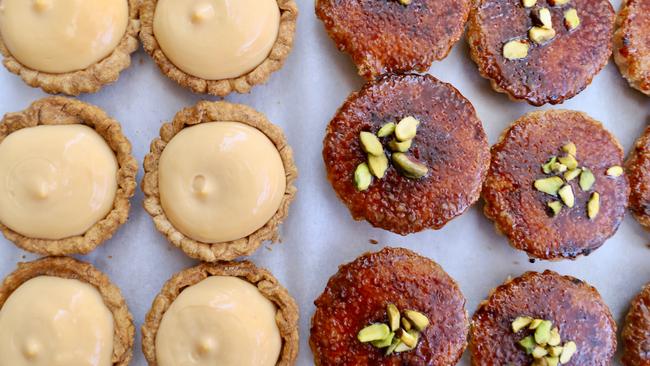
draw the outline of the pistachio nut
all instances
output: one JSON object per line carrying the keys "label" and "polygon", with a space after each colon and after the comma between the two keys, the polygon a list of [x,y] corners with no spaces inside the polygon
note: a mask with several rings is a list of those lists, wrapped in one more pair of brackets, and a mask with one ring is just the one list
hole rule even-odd
{"label": "pistachio nut", "polygon": [[504,44],[503,49],[503,55],[506,59],[511,60],[515,60],[527,58],[530,46],[526,40],[511,40]]}
{"label": "pistachio nut", "polygon": [[397,346],[394,351],[396,353],[404,352],[413,350],[414,348],[407,345],[407,344],[400,340],[399,344]]}
{"label": "pistachio nut", "polygon": [[413,140],[411,139],[412,140],[408,140],[400,142],[396,140],[391,140],[388,144],[389,147],[391,151],[396,152],[406,152],[411,148]]}
{"label": "pistachio nut", "polygon": [[608,168],[606,172],[607,175],[611,177],[618,177],[622,175],[623,173],[623,168],[620,166],[613,166],[609,168]]}
{"label": "pistachio nut", "polygon": [[538,0],[522,0],[523,7],[530,8],[536,5],[537,1]]}
{"label": "pistachio nut", "polygon": [[423,164],[411,158],[407,155],[401,152],[397,152],[392,154],[392,161],[399,170],[408,178],[414,179],[418,179],[424,177],[428,172],[428,168]]}
{"label": "pistachio nut", "polygon": [[416,311],[409,310],[404,311],[404,315],[410,322],[413,327],[417,330],[421,332],[427,327],[429,326],[430,322],[426,315]]}
{"label": "pistachio nut", "polygon": [[387,356],[392,354],[401,343],[401,342],[398,337],[393,337],[392,343],[390,344],[386,350],[385,355]]}
{"label": "pistachio nut", "polygon": [[379,129],[377,133],[377,137],[381,138],[390,136],[394,133],[396,125],[394,122],[390,122],[385,124]]}
{"label": "pistachio nut", "polygon": [[534,330],[544,321],[541,319],[533,319],[529,327],[529,329]]}
{"label": "pistachio nut", "polygon": [[394,338],[395,334],[394,332],[390,332],[388,336],[385,338],[381,340],[372,341],[371,343],[374,347],[379,348],[383,348],[388,347],[391,345]]}
{"label": "pistachio nut", "polygon": [[598,215],[600,207],[600,196],[598,192],[593,192],[588,202],[587,207],[587,212],[589,219],[593,219]]}
{"label": "pistachio nut", "polygon": [[360,134],[360,139],[362,148],[366,153],[377,156],[383,154],[384,150],[382,145],[377,136],[371,133],[363,130]]}
{"label": "pistachio nut", "polygon": [[528,326],[529,326],[533,319],[531,317],[525,316],[518,316],[511,324],[513,332],[514,333],[516,333]]}
{"label": "pistachio nut", "polygon": [[578,168],[577,168],[573,170],[570,170],[564,173],[564,178],[567,182],[572,180],[579,176],[582,170]]}
{"label": "pistachio nut", "polygon": [[541,358],[547,355],[548,353],[548,351],[543,347],[538,345],[536,346],[535,346],[531,354],[532,354],[533,358]]}
{"label": "pistachio nut", "polygon": [[565,205],[570,208],[574,207],[575,201],[575,197],[571,186],[567,184],[561,188],[559,189],[558,194]]}
{"label": "pistachio nut", "polygon": [[400,326],[400,312],[397,307],[393,304],[388,304],[387,307],[387,312],[389,323],[390,328],[393,332],[398,330]]}
{"label": "pistachio nut", "polygon": [[398,336],[400,340],[410,348],[414,348],[417,344],[419,336],[415,332],[411,331],[406,331],[402,329],[400,329],[396,332],[396,336]]}
{"label": "pistachio nut", "polygon": [[399,0],[399,2],[403,5],[410,5],[412,1],[413,0]]}
{"label": "pistachio nut", "polygon": [[413,139],[416,135],[417,131],[417,128],[420,123],[418,120],[411,116],[404,118],[396,125],[395,131],[395,135],[399,141],[405,141]]}
{"label": "pistachio nut", "polygon": [[575,157],[577,154],[577,149],[576,145],[572,142],[569,142],[562,147],[562,150],[568,154],[569,154]]}
{"label": "pistachio nut", "polygon": [[552,172],[559,173],[563,173],[567,171],[568,169],[568,167],[562,163],[556,162],[551,165],[551,168]]}
{"label": "pistachio nut", "polygon": [[527,354],[531,354],[537,345],[536,344],[534,340],[533,336],[527,336],[519,341],[518,343],[519,345]]}
{"label": "pistachio nut", "polygon": [[539,345],[546,345],[550,337],[552,322],[547,320],[543,320],[535,330],[534,336],[535,342]]}
{"label": "pistachio nut", "polygon": [[403,317],[401,319],[402,328],[403,328],[408,331],[411,330],[412,326],[409,320]]}
{"label": "pistachio nut", "polygon": [[582,190],[586,192],[590,190],[595,182],[595,177],[593,173],[588,169],[583,167],[580,176],[579,184]]}
{"label": "pistachio nut", "polygon": [[564,364],[568,363],[573,356],[577,350],[577,346],[575,342],[571,341],[564,343],[564,345],[563,350],[561,355],[560,356],[560,363]]}
{"label": "pistachio nut", "polygon": [[382,151],[382,154],[377,156],[369,154],[368,157],[368,166],[371,173],[376,177],[380,179],[384,177],[389,165],[388,159]]}
{"label": "pistachio nut", "polygon": [[561,338],[558,327],[554,327],[551,331],[550,337],[548,341],[548,345],[554,347],[554,346],[558,346],[561,342]]}
{"label": "pistachio nut", "polygon": [[537,15],[541,24],[543,28],[549,29],[553,29],[552,24],[552,16],[550,10],[547,8],[541,8],[540,10],[539,8]]}
{"label": "pistachio nut", "polygon": [[576,9],[572,8],[567,10],[564,13],[564,21],[565,25],[568,30],[573,30],[580,26],[581,22]]}
{"label": "pistachio nut", "polygon": [[553,6],[559,6],[566,5],[571,0],[549,0],[549,4]]}
{"label": "pistachio nut", "polygon": [[549,41],[554,38],[556,34],[555,30],[534,26],[529,31],[529,36],[531,40],[538,44],[543,44]]}
{"label": "pistachio nut", "polygon": [[563,350],[563,347],[561,346],[554,346],[549,348],[549,354],[554,357],[559,357],[561,354]]}
{"label": "pistachio nut", "polygon": [[558,366],[559,362],[559,358],[557,357],[545,357],[545,359],[547,363],[548,366]]}
{"label": "pistachio nut", "polygon": [[365,343],[369,342],[382,340],[389,336],[390,332],[389,328],[386,324],[380,323],[376,323],[365,327],[359,331],[357,337],[360,342]]}
{"label": "pistachio nut", "polygon": [[367,190],[372,182],[372,176],[369,169],[368,165],[366,163],[362,163],[357,166],[354,175],[354,179],[355,185],[358,191],[362,191]]}
{"label": "pistachio nut", "polygon": [[561,157],[558,158],[559,162],[567,166],[568,169],[571,170],[576,169],[578,165],[578,163],[575,157],[574,156],[569,154],[569,155]]}
{"label": "pistachio nut", "polygon": [[552,201],[547,204],[548,208],[549,207],[553,214],[553,217],[557,216],[561,211],[562,209],[562,203],[559,201]]}
{"label": "pistachio nut", "polygon": [[553,164],[555,164],[557,160],[557,156],[553,156],[548,162],[543,165],[542,166],[542,170],[545,174],[549,174],[552,172],[552,168]]}
{"label": "pistachio nut", "polygon": [[564,185],[564,181],[560,177],[554,176],[552,177],[539,179],[534,182],[534,186],[538,191],[555,196],[556,196],[559,189]]}

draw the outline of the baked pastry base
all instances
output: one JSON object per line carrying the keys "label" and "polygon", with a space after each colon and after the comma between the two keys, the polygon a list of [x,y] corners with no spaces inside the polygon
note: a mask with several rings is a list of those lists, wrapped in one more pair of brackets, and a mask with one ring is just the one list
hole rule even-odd
{"label": "baked pastry base", "polygon": [[128,366],[132,357],[135,332],[132,316],[118,287],[113,284],[107,276],[90,264],[67,257],[47,257],[32,262],[20,263],[15,271],[5,278],[0,287],[0,309],[12,293],[25,282],[33,278],[41,276],[51,276],[82,281],[95,287],[99,292],[105,304],[112,314],[114,321],[114,333],[112,366]]}
{"label": "baked pastry base", "polygon": [[98,91],[102,86],[114,82],[118,79],[120,72],[129,67],[131,62],[131,54],[137,50],[138,46],[137,36],[140,30],[140,22],[138,18],[138,0],[128,0],[129,8],[129,20],[126,31],[118,45],[108,56],[83,70],[57,74],[43,72],[29,68],[13,57],[0,36],[0,53],[4,56],[3,65],[11,72],[21,77],[25,83],[33,87],[37,87],[48,93],[53,94],[61,93],[74,96],[84,93],[92,93]]}
{"label": "baked pastry base", "polygon": [[630,309],[625,319],[625,322],[621,336],[623,344],[624,354],[623,352],[622,363],[626,366],[650,366],[650,354],[647,349],[650,345],[650,284],[647,284],[643,289],[633,300],[630,306]]}
{"label": "baked pastry base", "polygon": [[142,350],[150,366],[157,366],[155,343],[157,333],[164,314],[174,301],[185,288],[196,284],[210,276],[228,276],[237,277],[256,286],[261,294],[277,306],[276,322],[282,339],[282,346],[277,366],[293,365],[297,356],[299,347],[299,337],[298,328],[299,310],[295,301],[286,290],[269,271],[257,267],[249,261],[231,262],[204,263],[177,273],[171,279],[166,282],[161,291],[154,300],[151,308],[147,314],[142,330]]}
{"label": "baked pastry base", "polygon": [[[167,237],[169,241],[182,250],[190,257],[209,262],[220,260],[231,260],[238,257],[252,254],[264,241],[270,240],[274,242],[279,241],[278,227],[288,214],[289,206],[297,191],[293,184],[298,174],[293,158],[293,153],[281,129],[273,124],[262,114],[247,106],[222,102],[201,101],[192,107],[186,108],[177,113],[172,122],[164,124],[160,130],[160,136],[151,143],[150,153],[144,159],[144,175],[141,186],[145,195],[144,208],[153,218],[156,228]],[[195,240],[185,235],[175,228],[165,214],[161,205],[158,183],[158,166],[161,155],[168,142],[184,128],[201,123],[214,122],[231,121],[246,124],[257,129],[266,135],[276,147],[280,155],[285,170],[286,180],[285,194],[276,213],[265,225],[247,237],[231,241],[219,243],[206,243]]]}
{"label": "baked pastry base", "polygon": [[638,222],[645,228],[650,230],[650,131],[650,127],[646,127],[641,137],[636,141],[633,149],[630,153],[626,165],[626,171],[629,178],[631,190],[629,202],[631,212]]}
{"label": "baked pastry base", "polygon": [[0,122],[0,143],[11,133],[21,129],[42,125],[57,125],[82,124],[94,129],[106,142],[115,154],[118,165],[117,180],[118,184],[112,210],[101,220],[88,229],[84,234],[57,240],[31,238],[18,233],[9,228],[0,222],[0,229],[6,238],[25,250],[35,253],[46,255],[86,254],[111,237],[121,225],[125,223],[128,217],[130,206],[129,199],[135,194],[137,167],[137,162],[131,154],[131,144],[123,133],[119,122],[111,118],[102,110],[98,107],[73,99],[61,97],[49,97],[37,101],[21,112],[7,113]]}
{"label": "baked pastry base", "polygon": [[648,32],[650,31],[650,16],[648,13],[650,6],[646,0],[625,0],[616,20],[617,29],[614,35],[614,59],[622,75],[632,87],[647,95],[650,95],[650,36]]}
{"label": "baked pastry base", "polygon": [[248,93],[254,85],[265,83],[273,72],[279,70],[290,53],[293,46],[298,14],[298,9],[294,0],[276,0],[281,13],[279,30],[277,39],[266,59],[252,71],[235,78],[216,80],[207,80],[188,74],[177,67],[169,60],[160,47],[155,37],[153,30],[154,15],[158,0],[142,0],[139,9],[142,26],[140,34],[141,41],[146,52],[152,57],[159,67],[162,73],[182,86],[196,93],[205,93],[217,96],[226,96],[232,92],[243,93]]}

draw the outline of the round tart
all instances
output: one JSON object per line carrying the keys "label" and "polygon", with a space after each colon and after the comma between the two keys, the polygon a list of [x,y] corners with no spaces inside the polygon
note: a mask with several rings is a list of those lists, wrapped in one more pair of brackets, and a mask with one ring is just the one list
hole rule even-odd
{"label": "round tart", "polygon": [[144,354],[150,366],[164,366],[186,364],[209,365],[254,366],[293,365],[297,356],[299,344],[298,323],[299,311],[295,301],[268,271],[258,268],[251,261],[237,262],[222,262],[211,264],[205,263],[178,273],[168,281],[154,301],[142,329],[142,345]]}
{"label": "round tart", "polygon": [[323,22],[327,32],[339,49],[350,54],[361,75],[367,79],[372,79],[382,74],[414,71],[427,72],[433,61],[444,59],[462,35],[469,12],[470,0],[355,0],[351,1],[319,0],[316,3],[316,14]]}
{"label": "round tart", "polygon": [[117,80],[121,71],[130,66],[130,56],[138,47],[137,35],[140,27],[136,0],[103,0],[95,1],[73,0],[3,0],[0,6],[0,52],[4,57],[3,63],[9,71],[20,76],[29,86],[42,88],[47,93],[62,93],[70,95],[95,92],[105,85]]}
{"label": "round tart", "polygon": [[532,257],[550,260],[573,258],[585,255],[598,248],[615,233],[623,219],[627,206],[629,190],[628,180],[621,167],[623,160],[623,150],[614,136],[604,129],[600,123],[581,112],[562,110],[531,112],[512,124],[502,135],[498,143],[492,147],[492,163],[483,188],[485,203],[484,212],[487,217],[495,222],[496,228],[507,237],[513,247],[525,251]]}
{"label": "round tart", "polygon": [[27,251],[42,254],[59,255],[88,253],[104,241],[108,240],[127,219],[130,206],[129,200],[134,194],[136,183],[137,164],[131,153],[131,145],[123,134],[119,123],[109,117],[100,108],[78,101],[60,97],[51,97],[37,101],[24,111],[5,115],[0,124],[0,207],[0,228],[6,238]]}
{"label": "round tart", "polygon": [[550,270],[542,273],[526,272],[521,276],[511,280],[493,290],[487,300],[481,303],[473,317],[470,335],[470,346],[472,365],[508,365],[519,366],[538,365],[533,361],[538,358],[547,361],[538,364],[549,365],[557,364],[602,366],[610,365],[616,350],[616,326],[609,309],[595,288],[576,278],[560,275]]}
{"label": "round tart", "polygon": [[266,240],[278,241],[278,226],[286,218],[290,204],[296,193],[294,184],[297,174],[292,151],[280,128],[268,121],[265,116],[249,107],[223,102],[201,101],[196,106],[179,111],[172,122],[162,125],[159,137],[152,142],[150,153],[145,157],[142,187],[145,196],[144,207],[152,216],[157,229],[189,256],[205,261],[228,260],[251,254]]}
{"label": "round tart", "polygon": [[479,0],[471,12],[467,37],[471,56],[477,65],[481,75],[489,80],[496,91],[506,93],[514,100],[525,100],[532,105],[539,106],[547,103],[558,104],[573,97],[586,88],[607,63],[612,51],[611,38],[613,33],[615,13],[609,0]]}
{"label": "round tart", "polygon": [[645,94],[650,96],[650,2],[643,0],[626,0],[617,18],[617,29],[614,36],[614,58],[622,75],[626,78],[631,86]]}
{"label": "round tart", "polygon": [[[316,365],[456,365],[466,347],[469,326],[465,307],[465,299],[456,282],[435,262],[406,249],[398,248],[385,248],[375,253],[366,253],[350,263],[340,266],[338,272],[330,278],[324,292],[315,302],[316,311],[312,319],[310,343]],[[388,337],[382,340],[376,332],[383,328]],[[415,338],[413,345],[409,347],[407,339]]]}
{"label": "round tart", "polygon": [[18,268],[4,280],[0,288],[0,351],[3,361],[14,366],[41,364],[75,366],[127,366],[131,360],[135,331],[131,314],[119,289],[111,283],[108,277],[90,264],[65,257],[48,257],[33,262],[19,263]]}
{"label": "round tart", "polygon": [[338,196],[348,207],[355,220],[366,220],[373,225],[403,235],[421,231],[428,228],[439,229],[452,219],[461,214],[479,198],[481,186],[489,164],[489,147],[485,133],[472,104],[451,85],[441,82],[429,75],[389,75],[367,84],[358,92],[351,94],[329,124],[324,142],[323,156],[329,180]]}
{"label": "round tart", "polygon": [[636,142],[633,150],[630,154],[626,164],[626,172],[629,178],[631,190],[629,198],[630,210],[639,223],[646,228],[650,228],[650,127],[646,127],[642,135]]}
{"label": "round tart", "polygon": [[635,298],[632,302],[629,311],[625,320],[625,324],[621,335],[623,343],[624,353],[622,359],[623,364],[627,366],[650,366],[650,285],[646,285],[641,292]]}
{"label": "round tart", "polygon": [[155,61],[166,76],[196,93],[207,93],[223,97],[231,92],[246,93],[255,85],[266,82],[272,73],[280,69],[293,46],[298,10],[294,0],[204,0],[189,2],[182,0],[142,0],[140,8],[142,27],[140,37],[145,50]]}

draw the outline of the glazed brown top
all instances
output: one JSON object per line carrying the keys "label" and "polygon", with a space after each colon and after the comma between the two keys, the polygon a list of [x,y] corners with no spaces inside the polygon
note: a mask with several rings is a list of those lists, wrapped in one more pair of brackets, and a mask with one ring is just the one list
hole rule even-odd
{"label": "glazed brown top", "polygon": [[647,126],[642,136],[638,139],[627,163],[627,173],[629,178],[631,190],[630,198],[630,208],[633,214],[641,224],[647,228],[650,228],[650,127]]}
{"label": "glazed brown top", "polygon": [[524,330],[516,334],[512,332],[511,323],[517,317],[522,315],[552,321],[554,326],[558,327],[563,342],[574,341],[577,345],[577,351],[567,365],[577,365],[602,366],[609,365],[616,349],[616,325],[608,308],[595,288],[573,277],[562,276],[550,270],[543,273],[529,272],[496,288],[488,300],[482,303],[474,315],[472,321],[470,348],[473,366],[501,365],[528,366],[532,363],[533,358],[520,349],[517,342],[529,334]]}
{"label": "glazed brown top", "polygon": [[[527,100],[530,104],[538,106],[548,103],[557,104],[576,95],[591,83],[592,79],[606,64],[611,53],[611,39],[614,27],[615,14],[609,0],[573,0],[564,7],[551,7],[546,0],[538,0],[536,8],[547,7],[552,11],[553,27],[557,33],[556,37],[546,45],[538,46],[532,43],[527,59],[517,60],[508,60],[503,57],[503,47],[506,42],[515,39],[528,39],[528,31],[533,25],[530,10],[523,7],[520,0],[481,0],[478,6],[471,11],[468,34],[472,58],[477,63],[480,73],[485,77],[492,80],[494,85],[509,94],[514,98]],[[564,24],[563,11],[571,7],[577,9],[581,24],[576,30],[568,31]]]}
{"label": "glazed brown top", "polygon": [[[543,259],[575,258],[580,255],[586,255],[601,246],[605,240],[615,233],[623,218],[627,205],[629,186],[625,174],[615,178],[606,175],[606,170],[615,165],[622,166],[623,150],[613,135],[604,129],[600,123],[580,112],[557,110],[530,113],[517,120],[504,134],[499,142],[492,147],[492,162],[483,190],[483,196],[486,202],[485,213],[508,238],[514,247],[528,252],[531,256]],[[597,179],[590,192],[583,192],[579,185],[579,177],[569,182],[575,196],[575,206],[571,208],[564,207],[558,216],[552,218],[547,212],[547,203],[558,198],[536,190],[533,186],[534,180],[549,177],[542,172],[541,166],[553,156],[562,156],[561,147],[572,141],[577,147],[577,159],[581,167],[588,167]],[[587,204],[593,191],[600,193],[600,211],[594,219],[587,218]]]}
{"label": "glazed brown top", "polygon": [[426,71],[434,60],[443,59],[449,52],[452,46],[462,35],[469,11],[470,0],[415,0],[409,5],[403,5],[397,0],[318,0],[316,6],[316,15],[324,22],[325,28],[340,50],[349,52],[363,77],[371,79],[387,72]]}
{"label": "glazed brown top", "polygon": [[623,364],[627,366],[650,366],[650,285],[646,285],[642,291],[632,302],[629,312],[626,317],[625,326],[622,333],[622,339],[624,346],[624,354],[622,360]]}
{"label": "glazed brown top", "polygon": [[[449,84],[443,83],[429,75],[391,75],[366,85],[358,92],[351,95],[329,124],[324,142],[323,155],[329,179],[339,197],[347,205],[356,220],[366,219],[373,225],[402,235],[420,231],[426,228],[440,228],[453,218],[461,214],[478,199],[480,188],[489,164],[488,144],[486,135],[471,103]],[[375,179],[367,191],[356,191],[353,179],[355,168],[367,158],[360,145],[359,136],[360,131],[370,131],[374,133],[386,122],[397,122],[406,116],[413,116],[420,121],[417,134],[408,153],[428,166],[430,172],[424,178],[417,180],[406,178],[391,165],[383,179]]]}
{"label": "glazed brown top", "polygon": [[650,1],[646,0],[627,0],[618,20],[620,29],[617,31],[617,35],[621,37],[617,52],[626,60],[627,72],[627,77],[633,80],[644,93],[650,93]]}
{"label": "glazed brown top", "polygon": [[[455,281],[437,264],[429,259],[402,248],[385,248],[378,252],[365,254],[348,264],[341,266],[336,274],[331,277],[323,294],[315,301],[316,311],[312,319],[310,343],[316,366],[371,365],[375,366],[392,365],[434,365],[439,366],[456,365],[466,346],[468,323],[465,308],[465,300]],[[387,322],[386,308],[389,303],[393,303],[400,309],[411,309],[424,313],[432,323],[421,335],[417,348],[411,351],[384,356],[385,351],[359,342],[356,337],[359,330],[373,322]]]}

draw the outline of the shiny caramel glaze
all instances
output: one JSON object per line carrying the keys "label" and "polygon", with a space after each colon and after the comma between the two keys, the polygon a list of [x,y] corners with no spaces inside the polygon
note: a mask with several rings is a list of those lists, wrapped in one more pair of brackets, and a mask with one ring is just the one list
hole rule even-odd
{"label": "shiny caramel glaze", "polygon": [[359,74],[370,80],[387,72],[426,71],[434,60],[440,60],[446,57],[454,43],[458,41],[464,30],[470,7],[470,0],[413,0],[410,5],[402,5],[398,0],[316,0],[316,14],[323,22],[328,33],[340,50],[349,53],[359,70]]}
{"label": "shiny caramel glaze", "polygon": [[[339,271],[330,279],[324,292],[315,302],[316,308],[312,321],[310,343],[316,366],[409,365],[451,366],[457,363],[466,347],[466,340],[469,326],[465,307],[465,300],[456,282],[435,262],[406,249],[398,248],[385,248],[378,252],[364,254],[351,263],[340,266]],[[417,348],[411,351],[385,356],[385,351],[359,342],[356,337],[359,330],[374,322],[387,322],[386,308],[389,303],[393,303],[401,310],[411,309],[424,313],[432,323],[421,335]]]}
{"label": "shiny caramel glaze", "polygon": [[624,354],[621,360],[625,366],[650,366],[650,285],[648,283],[632,302],[626,318],[624,327],[621,335],[624,349]]}
{"label": "shiny caramel glaze", "polygon": [[[623,150],[614,136],[604,129],[600,123],[581,112],[562,110],[531,112],[522,117],[504,132],[499,142],[492,147],[492,163],[485,182],[482,194],[486,202],[484,209],[485,215],[494,222],[498,230],[508,237],[512,246],[525,251],[531,256],[542,259],[571,259],[588,254],[602,245],[604,241],[615,233],[623,219],[628,201],[629,187],[626,174],[614,179],[606,175],[606,170],[612,166],[623,164]],[[533,185],[535,180],[547,177],[540,167],[553,156],[563,156],[562,146],[572,141],[577,147],[577,159],[580,165],[589,168],[594,174],[596,181],[590,192],[583,192],[579,186],[579,177],[570,182],[575,196],[575,206],[571,208],[564,207],[558,216],[552,217],[548,214],[547,203],[560,198],[537,191]],[[587,204],[592,191],[600,192],[600,210],[596,218],[590,220],[587,216]]]}
{"label": "shiny caramel glaze", "polygon": [[646,0],[626,0],[622,9],[617,18],[617,29],[614,39],[614,56],[616,61],[623,76],[627,79],[631,86],[650,96],[650,1]]}
{"label": "shiny caramel glaze", "polygon": [[530,366],[534,359],[521,349],[516,343],[530,333],[525,329],[515,334],[510,327],[513,320],[519,316],[528,316],[552,321],[554,326],[558,327],[563,342],[574,341],[577,345],[577,351],[566,366],[609,366],[616,349],[616,326],[609,309],[600,296],[596,289],[578,279],[568,276],[563,276],[548,270],[542,273],[528,272],[494,289],[488,299],[480,304],[472,319],[472,325],[470,333],[470,348],[473,366]]}
{"label": "shiny caramel glaze", "polygon": [[[568,5],[560,7],[551,7],[546,0],[538,0],[536,8],[547,7],[552,11],[553,26],[557,33],[556,37],[546,45],[540,46],[532,44],[527,58],[522,60],[506,60],[503,55],[503,47],[506,42],[515,39],[528,39],[528,31],[533,25],[530,10],[523,7],[521,0],[479,0],[470,13],[469,26],[467,36],[471,55],[483,77],[490,79],[495,90],[509,94],[513,99],[527,101],[533,105],[540,106],[547,103],[558,104],[576,95],[588,86],[596,74],[606,65],[611,54],[611,38],[613,33],[615,13],[609,0],[572,0]],[[571,7],[577,8],[581,24],[577,29],[570,31],[564,26],[563,11]]]}
{"label": "shiny caramel glaze", "polygon": [[637,221],[646,228],[650,229],[650,127],[647,127],[641,137],[637,140],[633,150],[630,153],[626,168],[630,183],[631,191],[629,199],[630,209]]}
{"label": "shiny caramel glaze", "polygon": [[[354,219],[359,220],[365,219],[373,225],[403,235],[429,228],[439,229],[452,219],[461,214],[478,199],[481,185],[489,164],[489,147],[485,133],[472,105],[452,85],[441,82],[429,75],[390,75],[365,85],[360,91],[350,95],[328,126],[324,143],[323,156],[327,171],[327,176],[338,196],[348,207]],[[391,165],[383,179],[375,179],[368,190],[360,192],[356,190],[353,177],[356,166],[367,159],[360,145],[359,133],[366,130],[375,133],[386,122],[397,122],[406,116],[413,116],[421,122],[409,154],[428,166],[429,174],[422,179],[414,180],[405,177]],[[387,143],[393,137],[381,139]]]}

